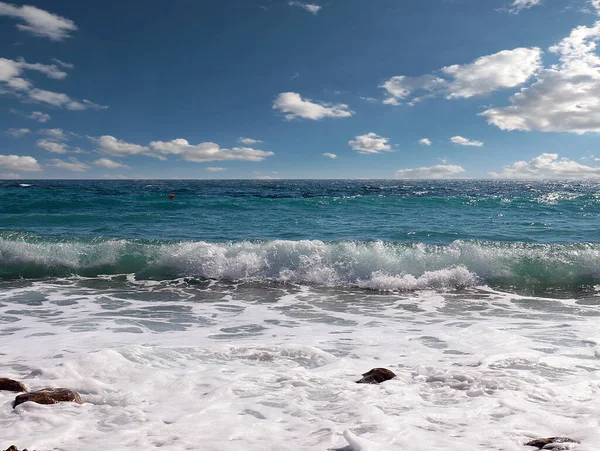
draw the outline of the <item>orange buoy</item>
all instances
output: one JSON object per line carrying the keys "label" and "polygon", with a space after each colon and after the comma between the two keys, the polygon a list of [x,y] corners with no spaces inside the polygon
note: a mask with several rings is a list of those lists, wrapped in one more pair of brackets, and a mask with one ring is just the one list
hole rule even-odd
{"label": "orange buoy", "polygon": [[176,196],[172,193],[170,194],[169,195],[169,199],[174,199],[175,197]]}

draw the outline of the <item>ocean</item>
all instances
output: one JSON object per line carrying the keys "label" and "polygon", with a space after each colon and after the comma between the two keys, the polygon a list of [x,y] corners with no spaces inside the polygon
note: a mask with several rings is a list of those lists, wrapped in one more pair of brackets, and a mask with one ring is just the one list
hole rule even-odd
{"label": "ocean", "polygon": [[[565,436],[582,442],[571,449],[600,450],[600,182],[313,180],[190,181],[176,180],[78,181],[0,180],[0,376],[22,380],[29,388],[66,387],[80,392],[85,404],[64,403],[49,406],[26,403],[12,409],[13,393],[0,392],[0,449],[13,444],[32,450],[79,450],[334,451],[528,450],[524,443],[538,437]],[[356,384],[362,373],[376,367],[390,368],[398,377],[378,385]]]}

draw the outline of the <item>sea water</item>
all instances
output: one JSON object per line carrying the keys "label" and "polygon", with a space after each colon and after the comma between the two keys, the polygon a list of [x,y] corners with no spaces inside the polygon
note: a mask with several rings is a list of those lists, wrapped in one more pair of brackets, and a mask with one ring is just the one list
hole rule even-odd
{"label": "sea water", "polygon": [[[0,181],[0,376],[22,380],[29,388],[66,387],[78,391],[86,403],[45,406],[26,402],[12,409],[13,393],[0,392],[0,446],[47,450],[138,450],[277,451],[284,450],[335,451],[527,450],[523,443],[537,437],[566,436],[582,442],[571,449],[600,450],[600,184],[584,182],[412,181],[31,181]],[[355,384],[361,374],[376,366],[391,369],[398,377],[379,385]]]}

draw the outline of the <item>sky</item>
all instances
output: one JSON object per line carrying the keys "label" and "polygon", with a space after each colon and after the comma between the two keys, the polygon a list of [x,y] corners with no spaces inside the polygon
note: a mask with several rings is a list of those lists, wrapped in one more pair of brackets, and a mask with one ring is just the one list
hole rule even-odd
{"label": "sky", "polygon": [[417,179],[498,178],[521,179],[600,179],[600,0],[170,0],[84,2],[72,0],[31,0],[26,3],[0,2],[0,179],[333,179],[346,178]]}

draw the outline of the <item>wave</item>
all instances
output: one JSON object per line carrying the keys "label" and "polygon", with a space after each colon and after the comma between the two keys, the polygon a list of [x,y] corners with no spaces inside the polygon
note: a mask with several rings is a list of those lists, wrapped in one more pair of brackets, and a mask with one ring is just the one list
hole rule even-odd
{"label": "wave", "polygon": [[537,290],[560,289],[575,289],[600,283],[600,243],[542,244],[472,241],[456,241],[448,245],[429,245],[421,243],[408,243],[343,241],[339,242],[274,240],[270,241],[208,242],[204,241],[153,241],[99,238],[89,239],[54,239],[16,233],[0,233],[0,279],[60,277],[78,275],[86,277],[133,273],[139,278],[156,279],[195,278],[251,282],[273,282],[356,287],[385,291],[431,289],[444,290],[483,285]]}

